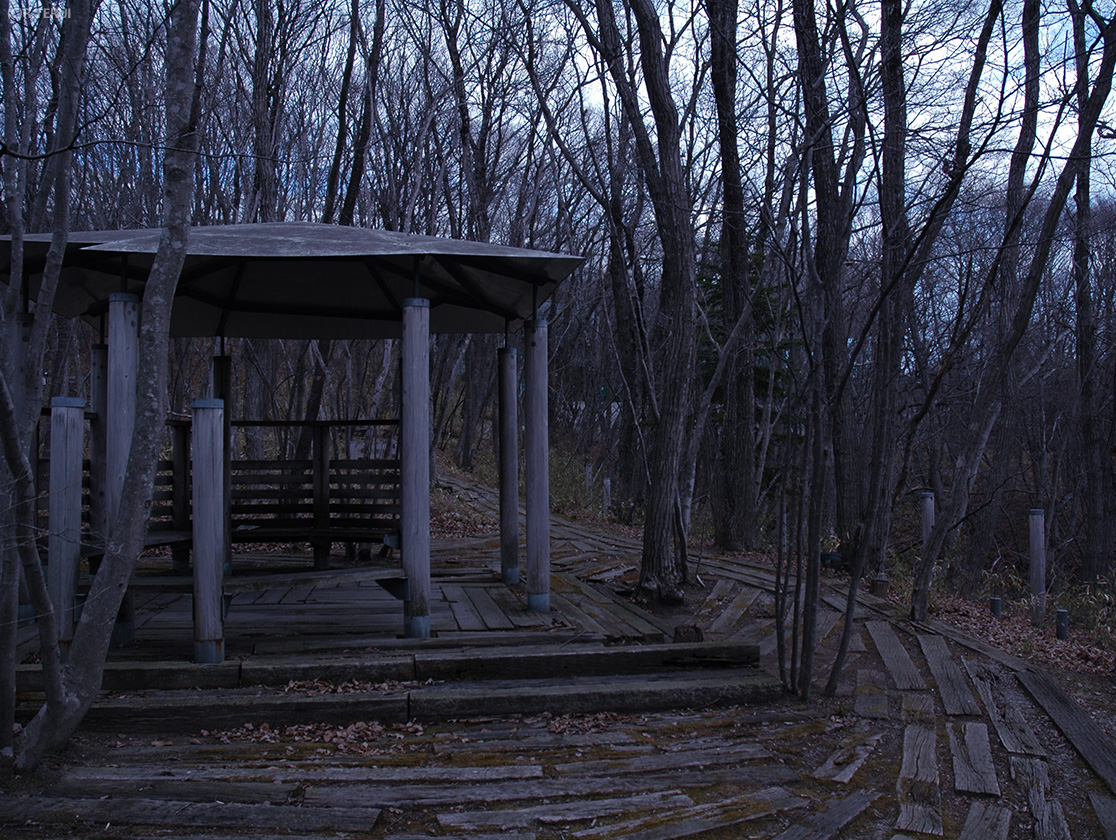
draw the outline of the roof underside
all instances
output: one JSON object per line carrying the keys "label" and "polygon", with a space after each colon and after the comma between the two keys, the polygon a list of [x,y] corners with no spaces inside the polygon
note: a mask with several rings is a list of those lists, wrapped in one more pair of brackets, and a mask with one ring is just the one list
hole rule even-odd
{"label": "roof underside", "polygon": [[[492,333],[517,328],[583,260],[579,257],[480,243],[331,225],[298,222],[201,227],[191,230],[186,260],[177,289],[171,325],[171,335],[267,338],[382,338],[400,335],[403,300],[413,297],[430,299],[432,332]],[[153,263],[161,230],[71,233],[54,310],[61,315],[98,320],[107,310],[109,295],[115,292],[141,293]],[[25,238],[24,275],[30,295],[37,294],[49,241],[48,235],[34,235]],[[0,280],[10,282],[10,237],[0,238]]]}

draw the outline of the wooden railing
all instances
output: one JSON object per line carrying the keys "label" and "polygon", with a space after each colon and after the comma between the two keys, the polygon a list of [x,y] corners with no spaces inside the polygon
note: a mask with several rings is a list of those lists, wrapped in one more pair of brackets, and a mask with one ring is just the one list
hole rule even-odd
{"label": "wooden railing", "polygon": [[[313,430],[310,459],[232,459],[230,463],[230,534],[233,542],[311,542],[319,564],[333,542],[381,542],[397,546],[400,514],[400,463],[397,457],[330,457],[335,444],[330,434],[340,429],[376,429],[380,434],[379,449],[395,455],[398,420],[314,421],[241,421],[232,421],[232,429],[268,427],[286,429],[308,426]],[[158,460],[149,528],[149,544],[173,544],[177,560],[185,560],[191,527],[190,420],[175,419],[168,421],[171,457]],[[40,518],[42,533],[47,531],[46,513],[49,490],[49,458],[39,459]],[[89,530],[90,508],[90,481],[89,460],[83,461],[83,528]]]}

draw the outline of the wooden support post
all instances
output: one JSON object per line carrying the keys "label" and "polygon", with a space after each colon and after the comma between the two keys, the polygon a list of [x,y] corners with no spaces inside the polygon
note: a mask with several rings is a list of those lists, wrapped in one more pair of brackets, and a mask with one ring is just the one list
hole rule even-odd
{"label": "wooden support post", "polygon": [[60,647],[65,655],[73,638],[76,582],[80,558],[81,534],[82,478],[85,400],[78,398],[56,397],[51,400],[51,449],[49,487],[48,588],[54,608]]}
{"label": "wooden support post", "polygon": [[608,519],[610,515],[611,503],[611,476],[605,476],[603,480],[602,503],[603,514],[606,519]]}
{"label": "wooden support post", "polygon": [[312,427],[312,456],[313,528],[319,534],[312,540],[315,569],[324,570],[329,568],[331,544],[326,533],[329,528],[330,481],[329,430],[325,424],[319,424]]}
{"label": "wooden support post", "polygon": [[231,423],[235,407],[233,400],[232,375],[232,361],[230,356],[221,354],[212,357],[210,391],[210,398],[222,400],[224,404],[224,444],[225,462],[224,466],[225,508],[226,559],[225,574],[231,574],[232,540],[231,517],[231,461],[233,456],[232,435],[232,427]]}
{"label": "wooden support post", "polygon": [[194,661],[200,663],[221,663],[224,659],[223,618],[223,577],[225,564],[226,530],[224,487],[224,404],[222,400],[200,399],[193,402],[193,540],[194,552],[193,587]]}
{"label": "wooden support post", "polygon": [[[105,510],[107,535],[111,535],[118,513],[133,433],[136,408],[136,382],[138,363],[140,303],[137,296],[129,293],[113,293],[109,297],[106,420],[106,487]],[[124,647],[134,644],[134,622],[135,606],[133,593],[125,592],[112,638],[113,647]]]}
{"label": "wooden support post", "polygon": [[498,349],[498,407],[500,513],[500,540],[501,578],[504,583],[510,585],[519,583],[519,509],[518,472],[517,354],[514,348],[507,347]]}
{"label": "wooden support post", "polygon": [[430,462],[431,430],[429,364],[429,300],[409,297],[403,305],[402,366],[401,486],[402,560],[408,583],[408,592],[404,602],[404,636],[411,638],[430,638]]}
{"label": "wooden support post", "polygon": [[1031,509],[1029,513],[1030,563],[1030,580],[1032,596],[1031,610],[1032,624],[1037,627],[1043,623],[1046,603],[1046,587],[1045,583],[1046,569],[1044,509]]}
{"label": "wooden support post", "polygon": [[[189,464],[190,426],[186,422],[178,421],[171,426],[172,432],[172,526],[175,531],[186,531],[191,528],[190,517],[190,473]],[[187,574],[190,569],[190,551],[189,546],[177,543],[171,546],[172,571],[177,574]]]}
{"label": "wooden support post", "polygon": [[[107,509],[107,428],[108,344],[98,343],[91,348],[89,405],[91,416],[89,430],[89,512],[91,541],[102,549],[106,543],[108,530]],[[95,574],[99,562],[90,559],[90,573]]]}
{"label": "wooden support post", "polygon": [[548,333],[546,320],[535,319],[525,323],[525,454],[527,587],[528,611],[548,612],[550,608],[550,580],[548,426]]}

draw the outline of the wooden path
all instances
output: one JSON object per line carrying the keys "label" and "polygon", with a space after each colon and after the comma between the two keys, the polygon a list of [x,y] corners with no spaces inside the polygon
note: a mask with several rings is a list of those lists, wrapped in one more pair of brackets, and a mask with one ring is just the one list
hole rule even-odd
{"label": "wooden path", "polygon": [[[603,664],[534,682],[546,704],[535,706],[500,693],[515,672],[534,667],[553,675],[566,673],[565,660],[624,654],[670,660],[675,627],[698,628],[706,640],[755,644],[769,673],[777,673],[771,569],[735,557],[703,557],[685,609],[654,615],[629,602],[640,553],[637,542],[554,518],[552,614],[526,614],[523,592],[498,584],[496,538],[436,542],[432,626],[438,636],[416,653],[413,642],[399,639],[400,605],[376,583],[374,571],[350,569],[331,576],[289,575],[271,585],[245,586],[232,599],[227,626],[234,690],[202,699],[233,709],[215,726],[159,735],[160,714],[200,692],[147,692],[151,710],[136,713],[137,695],[120,698],[96,727],[113,735],[86,734],[51,774],[0,800],[0,835],[15,840],[64,836],[237,838],[336,837],[580,838],[750,837],[775,840],[959,838],[963,840],[1116,839],[1116,744],[1049,676],[940,624],[911,625],[868,596],[862,604],[840,698],[807,706],[785,698],[757,706],[624,713],[623,708],[562,710],[562,698],[580,691],[578,679],[622,689],[629,679]],[[189,656],[189,599],[180,593],[148,591],[138,600],[137,647],[114,667],[159,670],[167,660]],[[826,578],[817,678],[825,680],[841,629],[841,578]],[[287,687],[246,689],[246,674],[291,674]],[[682,693],[702,678],[684,673],[663,690]],[[487,512],[485,496],[462,486],[458,495]],[[453,701],[458,711],[424,718],[422,709]],[[312,680],[353,681],[335,693]]]}

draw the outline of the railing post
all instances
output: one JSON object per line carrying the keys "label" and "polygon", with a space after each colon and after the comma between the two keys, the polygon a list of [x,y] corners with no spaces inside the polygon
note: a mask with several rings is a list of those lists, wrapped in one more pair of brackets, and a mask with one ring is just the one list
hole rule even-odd
{"label": "railing post", "polygon": [[218,663],[224,661],[223,614],[223,579],[225,563],[226,531],[224,488],[224,401],[212,399],[200,399],[193,402],[193,545],[194,549],[193,580],[194,658],[197,663]]}
{"label": "railing post", "polygon": [[[103,549],[106,542],[109,525],[107,517],[107,399],[108,345],[100,342],[91,348],[89,408],[91,415],[89,433],[89,512],[91,540],[99,549]],[[100,560],[91,558],[89,563],[91,575],[96,572]]]}
{"label": "railing post", "polygon": [[534,319],[525,323],[525,439],[527,607],[529,611],[548,612],[550,608],[549,479],[548,450],[548,331],[546,320]]}
{"label": "railing post", "polygon": [[48,589],[54,609],[60,647],[65,655],[73,637],[76,582],[80,560],[81,538],[82,467],[85,400],[78,398],[56,397],[51,400],[51,449],[49,483]]}
{"label": "railing post", "polygon": [[402,560],[408,583],[408,592],[404,602],[404,636],[412,638],[430,638],[430,456],[431,436],[429,361],[430,348],[429,329],[430,310],[428,299],[410,298],[403,302],[402,372],[402,422],[400,435]]}
{"label": "railing post", "polygon": [[[175,422],[172,427],[172,526],[175,531],[186,531],[191,528],[190,517],[190,484],[189,453],[190,425],[185,422]],[[172,564],[172,571],[179,574],[187,574],[190,569],[190,547],[176,542],[171,548]]]}
{"label": "railing post", "polygon": [[515,348],[506,347],[498,349],[498,406],[499,458],[501,579],[507,585],[519,583],[519,559],[518,432],[517,391],[517,354]]}
{"label": "railing post", "polygon": [[220,354],[212,357],[210,398],[222,400],[224,405],[223,450],[225,454],[224,475],[224,486],[226,507],[224,514],[226,526],[225,574],[231,574],[232,541],[231,518],[231,462],[233,455],[231,419],[235,410],[233,399],[232,376],[232,359],[229,355]]}
{"label": "railing post", "polygon": [[1045,616],[1046,594],[1045,584],[1046,566],[1044,509],[1031,509],[1029,514],[1030,570],[1030,582],[1032,594],[1031,614],[1033,625],[1037,627],[1042,624]]}
{"label": "railing post", "polygon": [[924,554],[936,520],[935,513],[935,494],[931,491],[925,491],[921,493],[921,517],[922,523],[921,528],[922,548]]}
{"label": "railing post", "polygon": [[330,439],[328,426],[323,423],[312,426],[312,464],[313,528],[317,533],[312,541],[315,569],[323,570],[329,568],[331,545],[328,538],[329,520],[330,467],[329,448]]}

